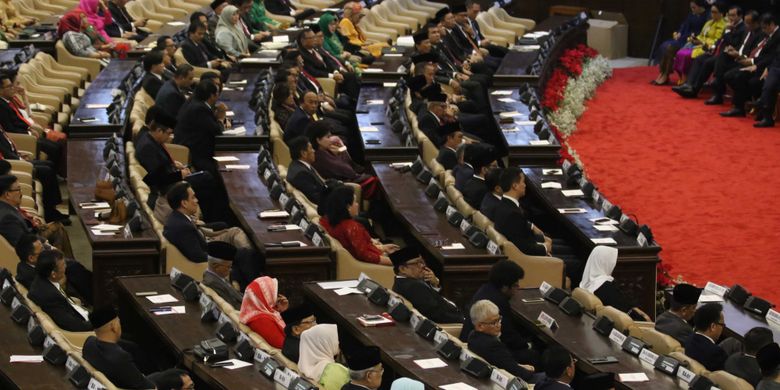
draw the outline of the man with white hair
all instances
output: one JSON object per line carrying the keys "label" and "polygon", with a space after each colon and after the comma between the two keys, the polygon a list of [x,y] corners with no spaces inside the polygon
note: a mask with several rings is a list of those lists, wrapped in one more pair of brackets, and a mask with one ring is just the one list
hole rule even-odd
{"label": "man with white hair", "polygon": [[499,313],[498,307],[492,302],[488,300],[479,300],[472,305],[469,313],[474,329],[468,338],[468,348],[477,354],[489,363],[527,381],[533,377],[534,367],[517,363],[509,349],[500,341],[502,316]]}

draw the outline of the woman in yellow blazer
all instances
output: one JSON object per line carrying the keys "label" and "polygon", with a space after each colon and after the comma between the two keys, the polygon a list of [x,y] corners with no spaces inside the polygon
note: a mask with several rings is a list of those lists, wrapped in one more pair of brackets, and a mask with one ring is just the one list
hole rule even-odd
{"label": "woman in yellow blazer", "polygon": [[710,19],[706,22],[699,35],[689,37],[688,42],[684,48],[678,51],[675,57],[673,68],[679,76],[678,84],[683,84],[693,59],[705,53],[714,51],[728,24],[723,14],[727,11],[723,5],[716,3],[711,6]]}
{"label": "woman in yellow blazer", "polygon": [[362,30],[358,25],[360,20],[364,17],[362,4],[355,2],[348,2],[344,7],[343,17],[339,23],[339,32],[348,39],[349,43],[360,47],[364,50],[370,52],[372,56],[379,58],[382,54],[382,48],[389,46],[383,42],[376,42],[368,40]]}

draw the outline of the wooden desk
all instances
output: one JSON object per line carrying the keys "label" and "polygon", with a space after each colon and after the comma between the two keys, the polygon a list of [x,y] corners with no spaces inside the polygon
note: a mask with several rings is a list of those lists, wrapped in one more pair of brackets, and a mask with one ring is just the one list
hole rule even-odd
{"label": "wooden desk", "polygon": [[[227,105],[229,110],[234,112],[232,119],[235,128],[242,126],[248,131],[243,135],[236,135],[224,134],[216,136],[216,149],[223,151],[241,151],[258,150],[260,145],[267,142],[268,138],[268,134],[262,134],[263,129],[255,124],[255,112],[249,105],[256,82],[259,76],[259,72],[249,72],[247,73],[232,73],[229,78],[227,83],[224,84],[219,100]],[[231,85],[230,81],[239,81],[246,80],[246,84],[238,85]]]}
{"label": "wooden desk", "polygon": [[[267,231],[270,225],[284,223],[285,219],[261,219],[256,216],[260,211],[272,209],[283,209],[283,205],[270,197],[269,190],[257,173],[257,153],[217,152],[218,156],[232,155],[238,157],[241,161],[228,163],[250,165],[249,170],[236,170],[221,173],[230,202],[231,209],[243,228],[258,248],[265,248],[266,264],[265,273],[279,279],[281,291],[294,303],[301,302],[302,296],[300,288],[303,282],[314,280],[326,280],[335,275],[334,264],[330,263],[330,246],[318,247],[299,230],[276,232]],[[265,242],[302,241],[306,247],[265,247]],[[227,163],[218,163],[223,167]]]}
{"label": "wooden desk", "polygon": [[[386,109],[393,92],[394,87],[385,87],[379,83],[364,83],[361,87],[360,94],[356,108],[356,115],[359,128],[370,126],[378,128],[379,132],[360,132],[363,140],[364,158],[368,161],[408,161],[416,158],[418,147],[404,145],[400,139],[400,135],[393,132],[390,122],[386,115]],[[383,104],[369,104],[369,100],[383,100]],[[378,144],[368,142],[378,140]]]}
{"label": "wooden desk", "polygon": [[382,362],[391,368],[400,376],[409,377],[423,382],[428,389],[437,389],[443,385],[462,382],[478,389],[490,389],[493,385],[489,379],[477,379],[459,370],[459,363],[442,359],[448,366],[434,369],[421,369],[413,360],[439,357],[433,343],[418,336],[408,323],[398,323],[394,326],[386,327],[362,327],[355,318],[363,314],[381,314],[387,308],[370,303],[364,295],[351,295],[339,296],[332,290],[323,290],[317,283],[310,282],[304,284],[303,290],[307,297],[335,321],[341,330],[346,330],[366,346],[377,346],[381,351]]}
{"label": "wooden desk", "polygon": [[56,57],[55,45],[57,40],[56,32],[48,31],[49,32],[37,33],[40,35],[34,38],[22,39],[13,39],[8,41],[9,48],[20,48],[32,45],[37,49]]}
{"label": "wooden desk", "polygon": [[[519,90],[515,88],[489,89],[488,96],[493,118],[497,128],[502,129],[503,138],[508,155],[510,165],[533,166],[555,164],[559,158],[560,144],[553,136],[548,145],[531,145],[530,141],[538,141],[539,137],[534,132],[534,125],[521,125],[517,122],[530,121],[529,117],[530,111],[527,105],[521,102]],[[500,124],[500,113],[516,111],[523,115],[514,118],[515,124]],[[498,91],[511,91],[511,95],[493,95]],[[505,102],[500,100],[510,98],[516,102]]]}
{"label": "wooden desk", "polygon": [[[102,152],[106,139],[69,139],[68,144],[69,152],[67,156],[69,169],[67,184],[71,208],[75,213],[92,249],[92,266],[95,307],[113,302],[113,281],[115,277],[124,275],[157,274],[160,269],[160,243],[158,237],[152,228],[147,216],[143,216],[150,227],[127,236],[121,233],[112,236],[94,235],[89,226],[100,223],[94,216],[94,210],[85,210],[78,207],[79,203],[94,201],[94,188],[101,168],[104,164]],[[120,148],[119,154],[124,160],[124,154]]]}
{"label": "wooden desk", "polygon": [[[382,57],[374,61],[368,68],[363,70],[361,77],[363,82],[396,82],[406,74],[398,71],[399,67],[409,62],[409,57],[404,56],[384,55]],[[380,72],[373,71],[369,69],[379,69],[382,71]]]}
{"label": "wooden desk", "polygon": [[[622,231],[610,232],[597,231],[589,219],[604,217],[603,212],[598,209],[591,199],[565,197],[559,189],[541,189],[542,181],[560,181],[564,190],[566,186],[564,176],[542,176],[542,168],[525,168],[527,186],[526,194],[543,207],[546,214],[554,217],[556,221],[572,238],[575,249],[582,259],[587,259],[590,252],[596,245],[590,239],[610,237],[616,241],[619,252],[617,264],[613,274],[621,292],[627,295],[629,300],[637,303],[641,309],[655,319],[656,266],[659,261],[658,254],[662,249],[656,245],[640,247],[635,236],[630,236]],[[587,212],[579,214],[562,214],[556,211],[560,208],[583,208]]]}
{"label": "wooden desk", "polygon": [[[497,261],[506,257],[502,255],[492,255],[485,249],[480,249],[474,246],[463,236],[458,228],[449,224],[444,213],[437,212],[433,207],[434,201],[424,193],[425,186],[415,179],[410,172],[400,173],[385,162],[375,162],[371,165],[381,183],[385,198],[396,218],[403,228],[407,245],[417,245],[428,260],[428,264],[442,281],[442,294],[454,302],[460,307],[465,307],[481,284],[486,280],[490,267]],[[440,247],[454,243],[462,243],[466,249],[454,250],[444,250]]]}
{"label": "wooden desk", "polygon": [[157,32],[149,34],[145,39],[138,43],[138,45],[132,50],[128,52],[128,57],[133,58],[137,58],[142,57],[151,50],[149,45],[156,45],[157,37],[164,36],[172,37],[188,27],[189,21],[187,20],[180,20],[186,24],[184,25],[172,25],[167,23],[162,26]]}
{"label": "wooden desk", "polygon": [[63,389],[76,389],[66,377],[66,371],[64,366],[54,366],[45,361],[40,363],[9,363],[10,355],[39,355],[43,354],[43,347],[32,347],[27,340],[26,326],[19,325],[13,322],[10,317],[10,308],[3,306],[0,310],[0,329],[4,329],[0,334],[0,382],[0,389],[30,389],[41,390],[54,388]]}
{"label": "wooden desk", "polygon": [[[122,85],[138,62],[134,60],[126,60],[112,59],[109,64],[92,82],[80,100],[80,105],[74,114],[68,126],[68,134],[70,138],[87,138],[106,137],[116,132],[123,133],[133,97],[132,87],[128,90],[121,111],[119,123],[115,123],[110,120],[106,108],[86,108],[90,104],[110,104],[113,100],[113,91]],[[80,118],[95,117],[95,121],[81,123]]]}
{"label": "wooden desk", "polygon": [[751,329],[755,327],[764,327],[769,329],[773,332],[775,340],[780,340],[780,328],[773,324],[771,326],[764,318],[745,310],[728,299],[721,303],[723,306],[724,321],[726,325],[726,330],[732,335],[742,340],[745,334]]}
{"label": "wooden desk", "polygon": [[[584,314],[580,317],[569,316],[564,313],[555,305],[547,301],[536,303],[524,303],[521,299],[538,298],[542,296],[538,289],[524,289],[514,294],[511,301],[512,315],[527,329],[531,329],[548,344],[557,344],[566,349],[577,358],[577,368],[588,374],[600,372],[610,372],[615,373],[615,387],[621,389],[646,389],[650,390],[687,388],[687,384],[684,388],[681,381],[656,370],[648,364],[625,352],[607,337],[599,334],[592,329],[594,318],[588,314]],[[554,318],[560,327],[556,331],[552,331],[545,327],[536,326],[536,320],[542,311]],[[630,382],[624,383],[618,382],[618,373],[646,373],[650,381],[646,382]],[[596,365],[589,363],[586,359],[605,356],[613,356],[619,359],[617,363]]]}
{"label": "wooden desk", "polygon": [[[197,360],[190,349],[204,340],[214,338],[217,328],[217,322],[205,323],[200,321],[201,310],[198,302],[184,302],[182,294],[170,285],[169,275],[149,275],[151,276],[123,277],[117,279],[120,315],[124,328],[137,330],[142,339],[138,341],[149,355],[157,358],[166,357],[180,363],[192,374],[208,388],[215,389],[275,389],[275,384],[264,376],[253,365],[233,370],[222,368],[212,368]],[[160,294],[170,294],[180,300],[175,305],[184,305],[187,313],[157,316],[149,312],[150,308],[157,306],[144,297],[138,297],[134,294],[141,291],[156,291]],[[231,344],[229,358],[236,358]]]}

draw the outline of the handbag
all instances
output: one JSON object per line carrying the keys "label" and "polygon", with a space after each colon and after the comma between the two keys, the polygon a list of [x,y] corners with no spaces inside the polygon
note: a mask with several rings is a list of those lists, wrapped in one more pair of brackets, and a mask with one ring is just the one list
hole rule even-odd
{"label": "handbag", "polygon": [[109,180],[98,179],[96,182],[94,195],[96,200],[105,201],[110,203],[115,201],[116,194],[114,188],[113,183]]}
{"label": "handbag", "polygon": [[108,224],[121,225],[127,220],[127,208],[123,199],[118,199],[113,202],[111,212],[107,220]]}

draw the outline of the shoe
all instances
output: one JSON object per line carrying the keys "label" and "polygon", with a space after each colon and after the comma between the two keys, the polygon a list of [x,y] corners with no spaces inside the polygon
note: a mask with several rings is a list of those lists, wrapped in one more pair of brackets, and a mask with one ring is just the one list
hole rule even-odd
{"label": "shoe", "polygon": [[758,110],[755,116],[755,120],[756,122],[760,122],[764,121],[765,118],[764,117],[763,110]]}
{"label": "shoe", "polygon": [[59,222],[63,225],[70,226],[71,224],[70,216],[62,213],[55,209],[51,211],[45,212],[46,218],[45,218],[47,222]]}
{"label": "shoe", "polygon": [[753,124],[753,127],[758,128],[769,128],[774,127],[774,123],[775,122],[770,119],[764,119],[762,120],[757,122]]}
{"label": "shoe", "polygon": [[716,95],[714,95],[708,99],[703,103],[706,105],[719,105],[723,103],[723,99],[722,96]]}
{"label": "shoe", "polygon": [[669,83],[668,80],[665,82],[661,83],[656,81],[657,80],[653,80],[649,83],[652,85],[659,86],[667,85]]}
{"label": "shoe", "polygon": [[686,84],[677,87],[673,87],[672,90],[682,97],[685,98],[694,98],[698,95],[697,94],[692,87]]}
{"label": "shoe", "polygon": [[745,111],[736,108],[732,108],[731,110],[725,112],[721,112],[720,115],[724,117],[745,117],[746,115]]}

